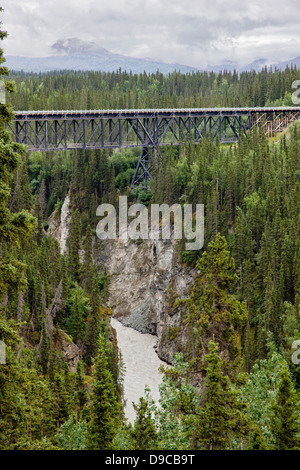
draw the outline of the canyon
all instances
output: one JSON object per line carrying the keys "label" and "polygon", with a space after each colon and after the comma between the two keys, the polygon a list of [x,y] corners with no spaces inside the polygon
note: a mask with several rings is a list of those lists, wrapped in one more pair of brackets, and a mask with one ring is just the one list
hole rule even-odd
{"label": "canyon", "polygon": [[[188,336],[182,323],[180,307],[174,305],[173,299],[186,298],[195,275],[195,270],[191,270],[179,262],[175,240],[126,240],[119,238],[115,240],[99,240],[95,237],[93,245],[94,264],[106,267],[109,280],[109,297],[107,305],[112,311],[111,327],[116,331],[118,346],[121,352],[125,367],[124,390],[125,414],[129,420],[133,421],[135,413],[131,402],[137,402],[139,397],[144,395],[145,386],[149,387],[152,398],[157,402],[159,398],[159,386],[162,376],[159,370],[159,365],[172,366],[176,352],[185,350]],[[70,198],[67,194],[60,213],[53,213],[49,220],[49,232],[59,241],[61,252],[65,254],[70,218]],[[64,341],[63,351],[70,368],[74,370],[81,351],[74,344],[66,346]]]}

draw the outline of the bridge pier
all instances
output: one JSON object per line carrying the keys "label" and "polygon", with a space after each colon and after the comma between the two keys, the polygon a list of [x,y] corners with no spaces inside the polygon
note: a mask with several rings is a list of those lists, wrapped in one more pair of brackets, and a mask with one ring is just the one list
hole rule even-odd
{"label": "bridge pier", "polygon": [[135,171],[131,184],[131,188],[138,186],[142,183],[143,183],[143,187],[145,190],[146,186],[147,180],[151,179],[152,180],[153,178],[150,172],[149,152],[149,148],[145,146],[143,146],[141,152]]}

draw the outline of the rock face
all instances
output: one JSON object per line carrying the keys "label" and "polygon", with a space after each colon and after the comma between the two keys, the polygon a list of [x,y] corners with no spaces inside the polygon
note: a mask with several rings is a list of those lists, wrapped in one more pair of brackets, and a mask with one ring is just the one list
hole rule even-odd
{"label": "rock face", "polygon": [[56,210],[51,215],[48,220],[49,226],[49,232],[58,240],[60,247],[61,253],[64,254],[66,253],[66,247],[69,229],[69,225],[71,217],[69,211],[70,202],[70,198],[69,194],[67,194],[61,209],[60,215]]}
{"label": "rock face", "polygon": [[80,359],[80,349],[71,341],[66,340],[68,339],[63,338],[61,343],[64,359],[67,363],[70,371],[71,372],[75,373],[77,368],[77,364]]}
{"label": "rock face", "polygon": [[[60,214],[55,210],[48,220],[49,224],[49,232],[59,242],[61,254],[66,253],[70,219],[71,219],[69,210],[70,202],[70,197],[68,193],[62,206]],[[70,372],[76,372],[77,363],[80,359],[81,352],[79,347],[74,343],[70,339],[66,334],[59,330],[56,339],[58,349],[62,351],[64,359],[68,365]],[[48,337],[53,334],[54,328],[54,320],[58,310],[60,309],[62,294],[62,282],[60,282],[59,286],[58,286],[52,303],[46,313],[46,329]]]}
{"label": "rock face", "polygon": [[[179,264],[174,240],[149,240],[137,241],[120,239],[101,241],[97,239],[94,245],[94,262],[105,266],[110,280],[109,292],[110,290],[109,305],[115,318],[119,320],[124,326],[128,326],[142,333],[149,333],[157,336],[157,343],[156,347],[159,358],[172,365],[175,352],[185,351],[187,334],[182,323],[181,310],[174,306],[174,299],[187,297],[194,278],[195,272]],[[49,230],[59,241],[62,253],[65,253],[70,218],[69,209],[69,196],[67,196],[62,207],[60,217],[54,213],[49,220]]]}
{"label": "rock face", "polygon": [[67,364],[70,372],[75,373],[77,368],[77,364],[81,356],[81,352],[77,345],[73,343],[71,337],[67,335],[62,329],[51,330],[51,336],[53,343],[55,347],[62,355],[64,360]]}
{"label": "rock face", "polygon": [[155,240],[137,241],[116,239],[118,240],[101,242],[102,246],[102,252],[99,258],[105,265],[110,278],[110,292],[109,305],[113,312],[113,316],[119,320],[123,325],[131,327],[142,333],[149,333],[157,335],[157,353],[162,360],[172,364],[175,352],[185,349],[185,340],[186,336],[182,324],[180,310],[173,305],[173,299],[187,297],[195,273],[179,265],[174,241]]}

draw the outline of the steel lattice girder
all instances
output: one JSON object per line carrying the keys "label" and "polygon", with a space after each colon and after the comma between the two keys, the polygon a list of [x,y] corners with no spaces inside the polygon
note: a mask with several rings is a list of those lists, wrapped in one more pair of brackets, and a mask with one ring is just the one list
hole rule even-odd
{"label": "steel lattice girder", "polygon": [[61,150],[77,148],[108,148],[158,146],[184,143],[192,139],[197,143],[205,135],[209,134],[214,138],[218,136],[220,142],[235,141],[253,127],[263,122],[265,127],[272,127],[273,131],[287,125],[287,123],[300,118],[300,107],[279,108],[229,108],[154,110],[60,111],[38,111],[16,112],[14,120],[9,126],[14,135],[16,141],[27,145],[29,151],[36,150]]}
{"label": "steel lattice girder", "polygon": [[[221,142],[225,138],[229,129],[233,131],[233,140],[237,140],[240,133],[248,131],[247,121],[238,121],[236,117],[212,116],[202,118],[164,117],[155,121],[151,119],[130,118],[125,120],[112,118],[98,120],[94,119],[58,120],[15,121],[10,127],[17,142],[26,144],[29,151],[38,150],[44,151],[51,150],[61,150],[77,148],[107,148],[157,146],[183,143],[193,139],[198,142],[205,134],[210,133],[215,138],[218,134]],[[227,127],[222,125],[227,122]]]}
{"label": "steel lattice girder", "polygon": [[261,126],[267,135],[283,130],[290,122],[300,119],[300,107],[283,107],[269,108],[214,108],[115,110],[57,111],[34,111],[16,112],[13,121],[7,125],[13,134],[16,142],[26,144],[28,151],[54,151],[72,149],[102,149],[128,147],[143,147],[133,180],[134,185],[151,178],[148,147],[152,149],[155,156],[161,156],[160,147],[171,144],[176,145],[183,144],[192,140],[197,143],[206,135],[216,138],[221,142],[236,142],[242,134],[246,135],[252,128]]}
{"label": "steel lattice girder", "polygon": [[144,188],[146,184],[146,180],[153,179],[150,171],[149,152],[149,148],[147,147],[143,147],[141,152],[137,166],[131,183],[131,187],[137,186],[143,182]]}

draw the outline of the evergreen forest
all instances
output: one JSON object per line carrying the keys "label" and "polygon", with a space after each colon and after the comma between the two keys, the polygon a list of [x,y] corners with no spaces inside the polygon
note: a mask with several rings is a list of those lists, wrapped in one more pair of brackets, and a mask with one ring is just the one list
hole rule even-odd
{"label": "evergreen forest", "polygon": [[[260,72],[182,73],[138,75],[120,70],[111,73],[70,71],[41,74],[26,74],[7,70],[2,50],[0,50],[1,77],[6,83],[7,104],[0,104],[0,344],[5,346],[5,360],[0,360],[0,450],[300,450],[300,372],[296,345],[300,344],[300,127],[297,121],[280,134],[268,139],[261,129],[256,129],[233,144],[222,144],[208,137],[196,144],[192,141],[185,145],[163,147],[161,163],[153,170],[153,179],[146,188],[131,189],[130,185],[139,156],[139,149],[99,150],[74,150],[54,152],[28,152],[26,146],[14,142],[6,126],[16,110],[229,107],[292,106],[292,82],[299,78],[299,71],[292,66],[282,70],[264,69]],[[159,408],[148,389],[135,405],[135,423],[126,422],[123,404],[123,377],[125,372],[115,332],[110,323],[113,312],[109,303],[110,279],[104,264],[94,262],[95,251],[104,249],[95,232],[97,223],[96,208],[103,202],[115,204],[119,195],[127,195],[131,202],[167,204],[205,204],[205,244],[200,251],[185,251],[183,243],[177,243],[178,259],[183,268],[194,268],[197,272],[187,299],[172,298],[168,308],[181,311],[181,321],[187,335],[187,347],[175,354],[172,367],[163,371]],[[72,208],[66,252],[62,253],[58,242],[49,229],[51,217],[59,217],[67,193]],[[65,350],[76,350],[81,358],[71,370],[64,358]],[[166,340],[176,342],[176,332]],[[0,32],[1,41],[7,33]]]}

